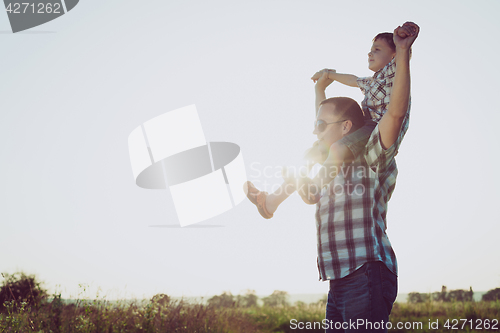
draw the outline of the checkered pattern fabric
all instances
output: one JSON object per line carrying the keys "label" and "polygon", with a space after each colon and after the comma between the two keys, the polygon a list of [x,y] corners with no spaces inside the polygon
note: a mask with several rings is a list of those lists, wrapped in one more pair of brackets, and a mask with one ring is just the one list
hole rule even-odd
{"label": "checkered pattern fabric", "polygon": [[387,65],[378,71],[371,77],[366,77],[358,78],[357,81],[358,86],[365,96],[364,100],[362,102],[362,109],[365,114],[370,114],[371,118],[378,122],[386,111],[389,104],[390,96],[395,75],[396,66],[395,59],[392,59]]}
{"label": "checkered pattern fabric", "polygon": [[352,273],[366,262],[375,261],[381,261],[397,276],[397,266],[396,257],[386,232],[387,226],[386,216],[387,212],[387,204],[394,190],[398,171],[394,158],[405,133],[401,133],[395,144],[385,151],[381,145],[378,124],[373,132],[366,146],[366,151],[355,159],[352,163],[344,164],[342,169],[332,182],[322,189],[321,196],[316,208],[316,219],[318,254],[318,265],[320,280],[330,280],[342,278]]}
{"label": "checkered pattern fabric", "polygon": [[[365,96],[361,104],[363,112],[378,123],[388,109],[396,68],[395,57],[384,67],[378,71],[371,77],[362,77],[357,79],[358,86]],[[408,129],[411,104],[411,96],[408,107],[408,108],[402,127],[400,134],[400,141]]]}

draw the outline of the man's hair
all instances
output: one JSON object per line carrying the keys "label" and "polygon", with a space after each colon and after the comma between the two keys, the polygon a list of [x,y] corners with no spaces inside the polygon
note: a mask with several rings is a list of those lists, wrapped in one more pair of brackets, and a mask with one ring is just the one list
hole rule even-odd
{"label": "man's hair", "polygon": [[386,42],[389,46],[393,52],[396,52],[396,47],[394,43],[393,37],[393,33],[387,32],[382,32],[384,33],[380,33],[373,38],[372,42],[374,42],[380,39],[386,41]]}
{"label": "man's hair", "polygon": [[365,120],[363,112],[358,103],[354,100],[348,97],[334,97],[323,100],[320,104],[320,106],[326,104],[331,104],[335,107],[333,112],[340,117],[341,120],[351,120],[353,125],[350,131],[350,133],[360,128],[364,125]]}

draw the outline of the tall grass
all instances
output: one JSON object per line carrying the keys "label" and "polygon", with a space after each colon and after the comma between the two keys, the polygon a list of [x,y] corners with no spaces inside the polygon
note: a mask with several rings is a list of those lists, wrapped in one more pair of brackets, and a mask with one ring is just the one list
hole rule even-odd
{"label": "tall grass", "polygon": [[45,332],[64,333],[69,332],[82,333],[105,332],[109,333],[128,332],[247,332],[259,332],[255,324],[250,321],[250,316],[228,309],[218,309],[214,307],[200,304],[190,304],[183,301],[172,301],[162,304],[152,301],[136,301],[132,302],[124,301],[111,303],[103,300],[92,301],[80,300],[75,304],[64,304],[59,296],[51,301],[36,308],[19,308],[15,310],[9,301],[7,305],[8,312],[0,315],[0,332]]}
{"label": "tall grass", "polygon": [[[277,332],[296,332],[301,330],[292,329],[290,321],[294,319],[298,322],[320,323],[324,319],[325,303],[311,304],[298,303],[293,306],[267,307],[269,306],[243,308],[235,307],[223,308],[200,304],[193,304],[180,300],[175,301],[165,297],[156,297],[151,300],[110,302],[103,299],[79,299],[71,304],[64,302],[58,294],[51,299],[30,306],[26,303],[13,301],[5,303],[5,312],[0,315],[0,332],[94,333],[135,332],[139,333],[160,332],[226,332],[230,333]],[[484,332],[489,330],[448,330],[443,325],[446,320],[459,319],[475,320],[500,319],[500,301],[488,302],[460,302],[448,303],[429,301],[424,303],[413,304],[407,303],[395,303],[390,319],[394,326],[399,322],[423,322],[422,329],[413,330],[409,329],[391,330],[389,332]],[[434,321],[439,320],[439,329],[429,329],[428,324],[429,320]],[[307,332],[323,332],[323,329],[314,329]]]}
{"label": "tall grass", "polygon": [[[443,302],[429,301],[422,303],[395,303],[391,315],[391,321],[394,325],[398,322],[423,322],[423,329],[418,332],[455,332],[459,331],[466,332],[490,332],[488,331],[500,332],[500,300],[487,302],[483,301],[479,302]],[[493,330],[484,328],[484,324],[485,320],[494,320],[495,318],[498,322],[497,329]],[[438,322],[438,330],[429,328],[429,321]],[[481,329],[471,330],[471,327],[477,327],[479,326],[483,327]],[[448,321],[449,328],[443,327]],[[458,323],[453,330],[453,323]],[[399,332],[406,332],[410,330],[400,330]],[[463,325],[466,320],[467,325]]]}

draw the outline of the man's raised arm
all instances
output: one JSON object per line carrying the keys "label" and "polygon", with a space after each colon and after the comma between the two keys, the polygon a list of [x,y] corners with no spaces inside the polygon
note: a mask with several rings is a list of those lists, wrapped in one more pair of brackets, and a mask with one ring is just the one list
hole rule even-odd
{"label": "man's raised arm", "polygon": [[321,74],[319,78],[314,82],[316,82],[315,87],[315,113],[316,111],[315,118],[316,118],[319,108],[321,102],[326,99],[326,95],[325,91],[326,89],[334,80],[329,77],[329,74],[327,69],[325,69],[315,74]]}
{"label": "man's raised arm", "polygon": [[[394,29],[394,42],[396,46],[396,54],[395,58],[396,64],[396,69],[394,81],[390,98],[390,103],[387,111],[379,122],[379,130],[382,147],[387,150],[395,143],[398,138],[408,107],[410,92],[410,68],[409,64],[410,58],[410,50],[411,46],[417,37],[419,32],[419,26],[411,22],[407,22],[401,27]],[[404,35],[405,38],[399,37]]]}

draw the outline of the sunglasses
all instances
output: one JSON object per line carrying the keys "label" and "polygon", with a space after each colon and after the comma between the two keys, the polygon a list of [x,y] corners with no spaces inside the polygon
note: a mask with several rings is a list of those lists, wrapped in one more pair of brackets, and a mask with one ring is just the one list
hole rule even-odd
{"label": "sunglasses", "polygon": [[317,130],[320,133],[326,130],[327,126],[331,124],[340,123],[345,121],[347,120],[342,120],[334,122],[327,123],[324,121],[320,119],[321,120],[317,120],[314,122],[314,126]]}

